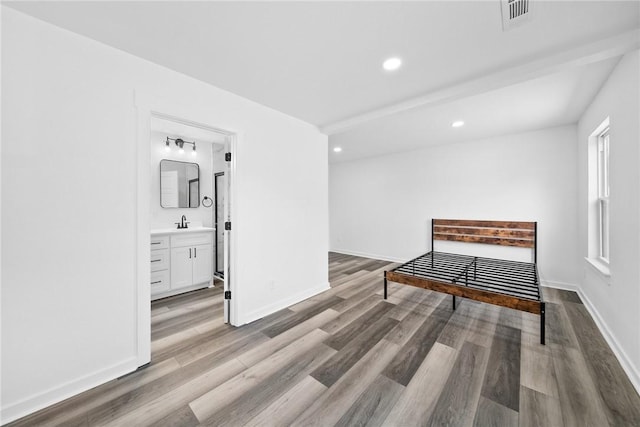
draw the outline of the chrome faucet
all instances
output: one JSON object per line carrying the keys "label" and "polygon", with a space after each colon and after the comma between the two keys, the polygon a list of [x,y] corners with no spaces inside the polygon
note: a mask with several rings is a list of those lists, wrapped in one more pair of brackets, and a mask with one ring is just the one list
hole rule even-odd
{"label": "chrome faucet", "polygon": [[186,221],[186,216],[184,215],[182,215],[181,222],[177,223],[174,224],[176,224],[178,229],[184,229],[188,228],[188,223],[190,223]]}

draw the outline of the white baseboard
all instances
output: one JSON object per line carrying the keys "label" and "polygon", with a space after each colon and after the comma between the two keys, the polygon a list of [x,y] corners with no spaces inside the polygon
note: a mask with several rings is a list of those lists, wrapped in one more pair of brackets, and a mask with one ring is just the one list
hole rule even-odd
{"label": "white baseboard", "polygon": [[134,357],[125,361],[112,366],[84,376],[80,378],[42,392],[17,402],[2,407],[0,411],[0,424],[6,424],[71,397],[112,380],[128,373],[135,371],[138,367],[136,362],[138,358]]}
{"label": "white baseboard", "polygon": [[592,302],[579,286],[567,283],[550,281],[542,281],[543,286],[572,291],[576,292],[579,296],[587,310],[593,319],[604,338],[618,360],[635,389],[640,395],[640,373],[621,346]]}
{"label": "white baseboard", "polygon": [[331,249],[330,252],[367,258],[373,259],[399,263],[403,263],[408,261],[408,259],[403,259],[395,258],[383,255],[366,253],[348,250],[342,249]]}
{"label": "white baseboard", "polygon": [[545,287],[571,291],[578,293],[579,293],[579,288],[577,285],[569,283],[556,281],[545,280],[541,280],[541,285]]}
{"label": "white baseboard", "polygon": [[298,303],[330,289],[330,284],[327,282],[312,289],[307,289],[302,292],[297,293],[287,298],[245,314],[239,321],[239,325],[246,324],[262,318],[277,311]]}

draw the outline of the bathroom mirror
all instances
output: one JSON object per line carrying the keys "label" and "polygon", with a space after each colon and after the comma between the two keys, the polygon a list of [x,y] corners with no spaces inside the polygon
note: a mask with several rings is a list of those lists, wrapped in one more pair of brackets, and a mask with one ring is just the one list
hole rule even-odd
{"label": "bathroom mirror", "polygon": [[199,175],[199,165],[196,163],[183,162],[164,159],[160,163],[160,203],[162,208],[196,208],[200,206]]}

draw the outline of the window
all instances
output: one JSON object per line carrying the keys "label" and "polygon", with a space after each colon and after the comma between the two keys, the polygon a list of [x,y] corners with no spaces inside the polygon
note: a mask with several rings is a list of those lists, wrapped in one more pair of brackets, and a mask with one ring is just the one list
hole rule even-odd
{"label": "window", "polygon": [[609,156],[610,150],[610,141],[609,128],[607,127],[597,136],[597,180],[598,196],[597,200],[598,208],[598,255],[601,261],[609,264],[609,238],[610,234],[609,225],[609,221],[610,215],[609,210],[610,182],[609,178],[610,166]]}

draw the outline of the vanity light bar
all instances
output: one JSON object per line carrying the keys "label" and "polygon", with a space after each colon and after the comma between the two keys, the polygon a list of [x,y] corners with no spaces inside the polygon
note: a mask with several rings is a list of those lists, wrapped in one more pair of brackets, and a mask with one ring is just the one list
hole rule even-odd
{"label": "vanity light bar", "polygon": [[184,141],[183,139],[179,138],[171,138],[167,136],[166,139],[166,150],[170,152],[170,141],[174,141],[175,145],[179,147],[182,151],[184,148],[184,144],[191,144],[192,146],[192,154],[195,155],[196,153],[196,143],[194,142]]}

